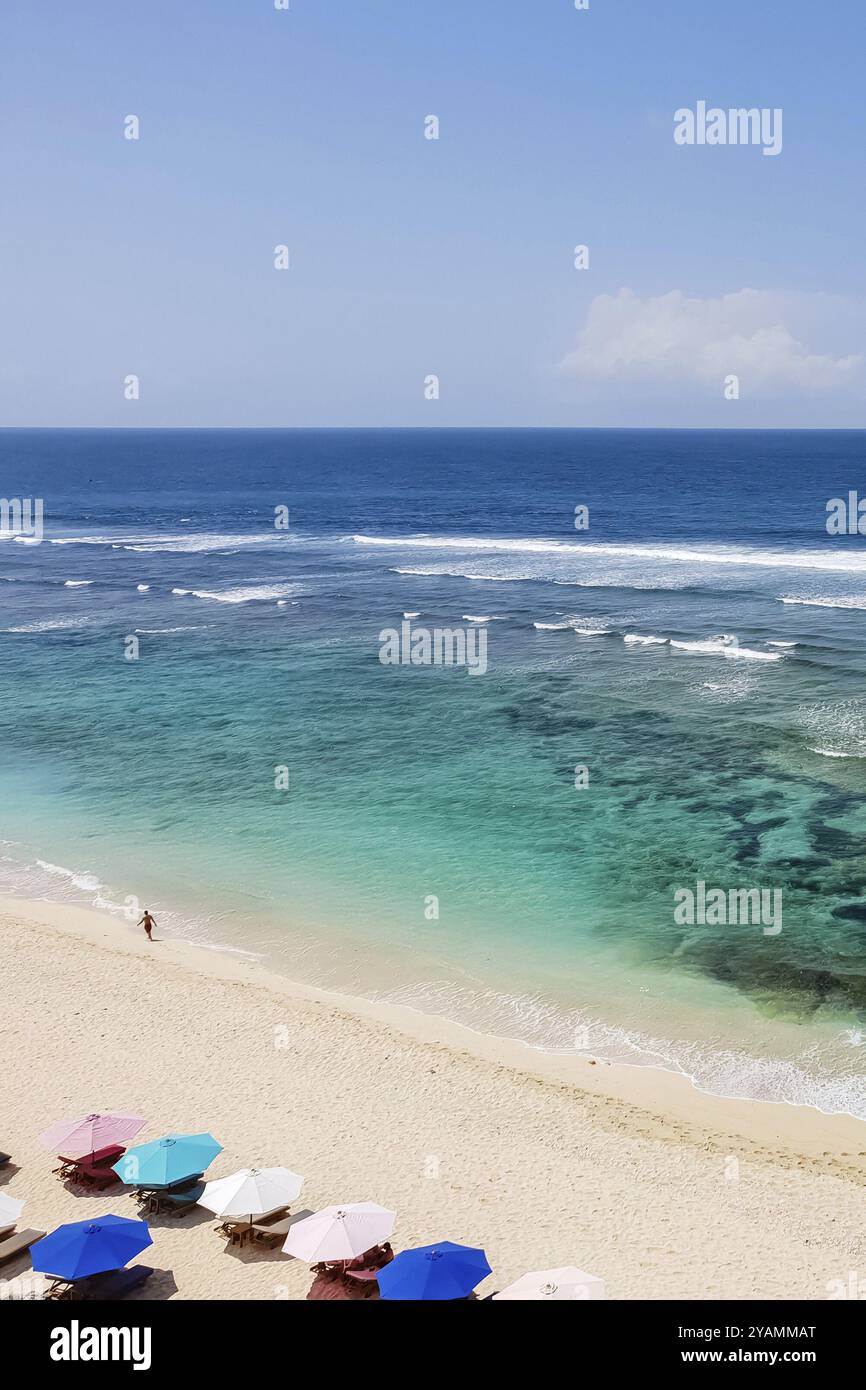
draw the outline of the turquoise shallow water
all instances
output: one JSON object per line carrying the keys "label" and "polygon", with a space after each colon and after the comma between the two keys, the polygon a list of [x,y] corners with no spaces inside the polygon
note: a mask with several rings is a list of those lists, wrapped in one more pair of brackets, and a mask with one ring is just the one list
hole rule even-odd
{"label": "turquoise shallow water", "polygon": [[[831,541],[823,526],[825,499],[856,483],[861,436],[471,432],[5,433],[6,494],[45,497],[47,533],[41,545],[0,542],[0,656],[3,674],[0,879],[5,888],[102,906],[123,928],[126,899],[151,907],[165,932],[257,956],[295,976],[411,1004],[544,1046],[678,1067],[711,1089],[866,1113],[863,1059],[866,784],[866,704],[863,699],[866,562],[858,537]],[[488,671],[381,665],[379,634],[409,611],[430,628],[486,617]],[[699,882],[782,891],[785,925],[775,937],[753,924],[717,927],[676,923],[673,893]],[[590,532],[574,533],[576,503],[590,505]],[[274,506],[289,505],[290,531],[274,531]],[[139,660],[123,659],[128,637],[138,637]],[[589,785],[575,787],[575,766],[588,768]],[[274,788],[278,768],[288,769],[288,790]]]}

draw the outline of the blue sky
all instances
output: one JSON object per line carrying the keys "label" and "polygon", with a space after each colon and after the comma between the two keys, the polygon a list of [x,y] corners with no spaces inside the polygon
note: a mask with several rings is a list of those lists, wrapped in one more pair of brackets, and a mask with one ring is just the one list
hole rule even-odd
{"label": "blue sky", "polygon": [[[39,5],[16,0],[2,20],[2,362],[0,408],[6,425],[466,425],[863,426],[866,413],[863,151],[863,5],[741,0],[713,6],[689,0],[591,0],[588,12],[568,0],[293,0],[287,13],[265,0],[154,0],[144,4]],[[772,159],[755,147],[677,147],[672,113],[703,99],[711,105],[782,108],[784,149]],[[291,269],[273,269],[274,246],[289,245]],[[573,269],[575,244],[590,246],[590,269]],[[140,117],[140,141],[122,138],[126,115]],[[139,376],[140,399],[124,400],[123,379]],[[424,140],[424,117],[440,119],[440,140]],[[424,377],[439,376],[440,399],[425,400]],[[739,375],[739,399],[724,399],[727,374]]]}

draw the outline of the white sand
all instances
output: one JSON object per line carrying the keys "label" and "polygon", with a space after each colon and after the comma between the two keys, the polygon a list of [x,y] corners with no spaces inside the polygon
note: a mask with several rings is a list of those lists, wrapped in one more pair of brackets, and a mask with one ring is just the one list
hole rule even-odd
{"label": "white sand", "polygon": [[[446,1238],[485,1247],[494,1272],[480,1292],[502,1287],[530,1269],[573,1264],[603,1278],[612,1298],[828,1298],[828,1282],[866,1276],[866,1126],[790,1106],[719,1100],[664,1072],[550,1057],[403,1009],[325,995],[224,955],[166,941],[150,945],[121,921],[94,912],[7,900],[0,904],[4,967],[0,1009],[0,1145],[18,1168],[0,1170],[5,1192],[28,1200],[20,1225],[44,1228],[108,1211],[134,1216],[134,1205],[123,1189],[81,1196],[62,1186],[36,1136],[54,1119],[117,1107],[149,1117],[140,1141],[168,1132],[209,1130],[226,1146],[207,1173],[212,1179],[245,1166],[281,1164],[307,1176],[297,1212],[340,1201],[375,1200],[398,1211],[395,1249]],[[146,1296],[189,1298],[303,1298],[311,1280],[306,1266],[275,1252],[230,1251],[214,1232],[214,1219],[203,1211],[183,1219],[155,1218],[152,1247],[140,1258],[166,1272],[147,1286]],[[27,1270],[26,1259],[0,1270],[7,1279]]]}

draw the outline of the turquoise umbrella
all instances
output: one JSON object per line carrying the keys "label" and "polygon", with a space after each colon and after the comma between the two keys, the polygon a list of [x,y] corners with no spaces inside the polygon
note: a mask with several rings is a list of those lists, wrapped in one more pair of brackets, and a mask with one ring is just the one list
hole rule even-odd
{"label": "turquoise umbrella", "polygon": [[130,1148],[113,1166],[114,1170],[127,1185],[146,1187],[166,1187],[203,1172],[222,1150],[222,1146],[209,1133],[192,1134],[169,1134],[157,1140]]}

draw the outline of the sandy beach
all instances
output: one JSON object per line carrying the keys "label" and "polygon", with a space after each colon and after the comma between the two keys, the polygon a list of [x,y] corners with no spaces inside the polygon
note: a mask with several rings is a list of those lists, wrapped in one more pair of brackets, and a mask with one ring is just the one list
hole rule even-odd
{"label": "sandy beach", "polygon": [[[283,1164],[306,1176],[297,1213],[340,1201],[375,1200],[398,1211],[394,1249],[447,1238],[484,1247],[494,1271],[479,1292],[502,1288],[528,1270],[572,1263],[604,1279],[608,1298],[825,1298],[855,1270],[866,1276],[866,1128],[861,1122],[792,1106],[723,1100],[700,1093],[685,1079],[660,1071],[550,1056],[403,1009],[317,992],[228,955],[169,941],[148,942],[117,919],[91,911],[7,899],[0,902],[4,963],[0,1026],[4,1063],[0,1077],[0,1147],[13,1154],[0,1179],[7,1194],[28,1200],[20,1225],[44,1229],[99,1213],[136,1214],[125,1189],[87,1196],[65,1189],[36,1137],[52,1120],[98,1109],[127,1109],[149,1117],[140,1141],[171,1131],[211,1131],[224,1146],[207,1177],[225,1176],[242,1166]],[[147,1261],[161,1271],[145,1290],[150,1299],[303,1299],[311,1282],[307,1267],[279,1252],[229,1251],[203,1210],[183,1219],[155,1218]],[[26,1271],[28,1260],[4,1268],[7,1280]]]}

